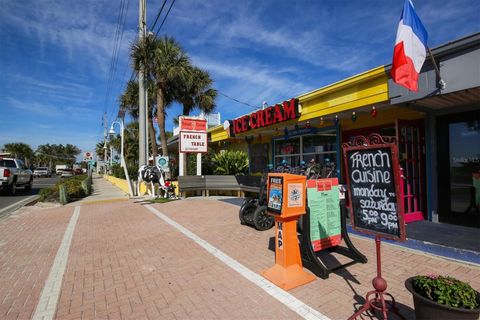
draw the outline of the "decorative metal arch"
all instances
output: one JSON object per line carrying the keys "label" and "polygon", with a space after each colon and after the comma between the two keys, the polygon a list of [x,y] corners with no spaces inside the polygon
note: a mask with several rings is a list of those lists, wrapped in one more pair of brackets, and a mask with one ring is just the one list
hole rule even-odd
{"label": "decorative metal arch", "polygon": [[384,144],[396,144],[397,140],[398,139],[394,136],[383,136],[376,133],[372,133],[374,134],[370,134],[368,137],[362,136],[356,136],[353,140],[348,142],[349,143],[343,143],[342,145],[345,149],[346,147],[363,146],[375,145]]}

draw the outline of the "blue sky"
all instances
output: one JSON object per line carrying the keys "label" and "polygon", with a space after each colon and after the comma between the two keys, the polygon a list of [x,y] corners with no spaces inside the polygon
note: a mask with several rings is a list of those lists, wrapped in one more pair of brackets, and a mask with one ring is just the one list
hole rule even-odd
{"label": "blue sky", "polygon": [[[355,1],[340,0],[306,1],[220,1],[177,0],[160,33],[175,37],[187,52],[196,65],[210,72],[215,81],[215,87],[222,93],[255,106],[261,106],[262,100],[272,104],[315,89],[377,66],[390,63],[403,0]],[[138,0],[128,0],[128,10],[113,85],[108,95],[107,87],[120,1],[95,0],[65,1],[38,0],[16,1],[0,0],[0,147],[7,142],[26,142],[34,147],[46,143],[73,143],[84,151],[91,150],[102,137],[101,119],[104,112],[108,113],[109,124],[118,112],[118,98],[131,74],[128,57],[130,46],[137,32],[138,14]],[[452,40],[480,31],[480,2],[476,0],[416,0],[414,5],[429,34],[429,46],[434,47]],[[254,109],[235,102],[219,94],[216,107],[224,121]],[[147,0],[147,26],[151,25],[163,1]],[[171,117],[182,113],[179,105],[173,105],[168,109],[167,128],[172,129]]]}

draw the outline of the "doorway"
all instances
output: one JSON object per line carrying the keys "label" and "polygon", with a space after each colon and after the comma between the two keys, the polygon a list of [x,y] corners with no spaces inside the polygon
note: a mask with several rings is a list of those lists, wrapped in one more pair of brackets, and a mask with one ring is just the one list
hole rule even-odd
{"label": "doorway", "polygon": [[426,196],[425,157],[425,138],[424,120],[396,120],[397,142],[399,153],[399,164],[402,169],[401,173],[402,177],[401,186],[403,202],[405,213],[405,222],[411,222],[425,219],[426,207]]}
{"label": "doorway", "polygon": [[392,136],[396,138],[399,156],[399,164],[402,169],[401,175],[403,178],[400,182],[400,189],[402,193],[400,196],[403,200],[404,216],[404,221],[407,223],[426,219],[426,192],[425,159],[425,132],[423,119],[417,120],[398,120],[394,123],[384,125],[353,130],[343,132],[343,143],[347,142],[353,139],[358,135],[367,136],[373,133],[379,134],[383,136]]}
{"label": "doorway", "polygon": [[437,118],[438,175],[439,215],[439,221],[454,224],[480,228],[480,122],[480,111],[474,111],[443,116]]}

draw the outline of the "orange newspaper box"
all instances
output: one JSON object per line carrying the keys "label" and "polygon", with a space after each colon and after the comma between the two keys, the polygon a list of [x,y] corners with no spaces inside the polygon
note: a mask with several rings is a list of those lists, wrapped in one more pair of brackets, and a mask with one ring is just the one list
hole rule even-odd
{"label": "orange newspaper box", "polygon": [[317,278],[313,275],[303,270],[297,234],[297,222],[300,215],[306,214],[306,177],[291,174],[272,173],[268,175],[268,194],[267,212],[275,217],[275,265],[262,273],[268,280],[285,290],[289,290],[312,281]]}

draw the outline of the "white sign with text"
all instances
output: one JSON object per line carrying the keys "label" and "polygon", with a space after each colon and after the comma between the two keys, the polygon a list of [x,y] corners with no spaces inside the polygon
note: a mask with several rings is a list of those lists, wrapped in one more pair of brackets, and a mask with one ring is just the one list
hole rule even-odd
{"label": "white sign with text", "polygon": [[180,131],[180,152],[185,153],[207,153],[207,132]]}

